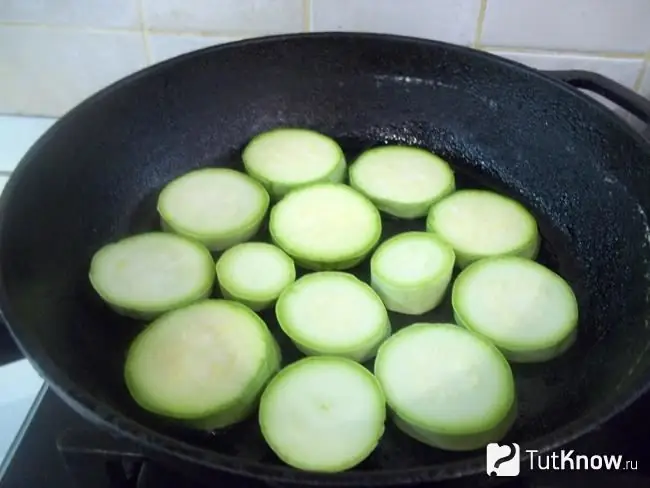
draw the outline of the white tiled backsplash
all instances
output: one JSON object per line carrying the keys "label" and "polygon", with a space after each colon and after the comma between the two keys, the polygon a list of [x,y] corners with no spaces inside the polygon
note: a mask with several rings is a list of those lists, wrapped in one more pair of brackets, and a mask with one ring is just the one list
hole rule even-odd
{"label": "white tiled backsplash", "polygon": [[484,49],[536,67],[551,69],[581,68],[596,71],[650,96],[650,70],[646,70],[650,57],[650,0],[160,0],[0,0],[0,113],[59,116],[84,98],[111,82],[145,66],[188,51],[232,40],[284,32],[345,30],[393,33],[437,39]]}

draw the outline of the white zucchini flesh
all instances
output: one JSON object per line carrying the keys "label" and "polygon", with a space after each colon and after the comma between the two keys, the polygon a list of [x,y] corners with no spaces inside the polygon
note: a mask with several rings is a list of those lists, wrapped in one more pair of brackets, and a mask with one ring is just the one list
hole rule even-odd
{"label": "white zucchini flesh", "polygon": [[523,205],[512,199],[487,190],[459,190],[435,204],[430,209],[426,224],[427,230],[437,234],[451,244],[456,254],[457,265],[462,268],[479,259],[502,255],[515,255],[535,260],[539,249],[540,238],[536,221],[530,212]]}
{"label": "white zucchini flesh", "polygon": [[271,209],[269,227],[273,242],[294,258],[297,264],[311,270],[342,270],[351,268],[363,260],[372,250],[379,240],[382,229],[380,213],[369,200],[345,184],[321,183],[295,190],[287,195]]}
{"label": "white zucchini flesh", "polygon": [[251,414],[264,387],[279,369],[281,360],[279,347],[264,323],[252,310],[236,302],[225,300],[206,300],[162,315],[135,338],[128,351],[125,367],[125,380],[133,399],[143,408],[158,415],[183,421],[196,429],[213,430],[239,422]]}
{"label": "white zucchini flesh", "polygon": [[350,185],[368,197],[382,212],[399,218],[412,219],[426,216],[431,205],[455,190],[455,176],[448,163],[436,155],[424,149],[413,147],[392,145],[374,148],[362,153],[349,168]]}
{"label": "white zucchini flesh", "polygon": [[151,232],[125,238],[102,247],[93,256],[90,264],[89,279],[94,289],[105,302],[120,314],[140,319],[151,319],[167,311],[187,305],[193,302],[207,297],[212,293],[215,278],[214,274],[214,262],[209,251],[200,244],[176,235],[159,232]]}
{"label": "white zucchini flesh", "polygon": [[242,153],[243,164],[247,173],[262,183],[275,200],[279,200],[290,191],[296,188],[316,183],[327,182],[339,183],[344,181],[347,168],[344,154],[338,143],[329,137],[312,130],[293,128],[279,128],[258,135],[251,140]]}
{"label": "white zucchini flesh", "polygon": [[238,301],[257,311],[270,307],[277,299],[282,291],[296,280],[296,270],[293,260],[281,249],[271,244],[260,242],[249,242],[236,245],[225,251],[217,261],[216,266],[216,273],[220,289],[224,297]]}
{"label": "white zucchini flesh", "polygon": [[245,174],[228,168],[205,168],[190,172],[172,181],[163,189],[158,198],[158,209],[164,229],[196,240],[202,243],[212,251],[219,251],[248,240],[257,233],[270,205],[270,198],[267,192],[257,181]]}
{"label": "white zucchini flesh", "polygon": [[511,362],[541,362],[549,360],[565,352],[576,341],[578,324],[578,307],[577,300],[569,284],[561,277],[539,263],[518,257],[502,257],[482,260],[468,267],[459,274],[452,288],[452,303],[457,323],[485,337],[498,347]]}
{"label": "white zucchini flesh", "polygon": [[440,304],[450,283],[455,261],[454,251],[446,242],[431,233],[414,231],[397,235],[383,242],[373,254],[370,265],[371,275],[371,286],[378,294],[388,310],[404,314],[419,315],[432,310]]}
{"label": "white zucchini flesh", "polygon": [[316,472],[340,472],[358,465],[372,453],[383,435],[386,416],[385,400],[379,384],[374,376],[360,364],[343,358],[321,356],[302,359],[288,366],[272,379],[261,398],[259,412],[259,421],[262,433],[268,445],[283,462],[300,470]]}
{"label": "white zucchini flesh", "polygon": [[461,327],[449,324],[416,323],[400,330],[381,345],[375,360],[375,374],[381,385],[397,426],[407,434],[419,441],[444,450],[463,451],[483,448],[489,443],[501,440],[512,426],[517,412],[514,380],[510,366],[502,354],[491,343]]}
{"label": "white zucchini flesh", "polygon": [[391,333],[391,327],[386,309],[380,298],[371,287],[351,274],[342,272],[326,271],[308,274],[302,277],[283,291],[276,304],[276,315],[280,326],[284,332],[302,352],[308,355],[322,355],[339,356],[362,362],[374,356],[378,347]]}

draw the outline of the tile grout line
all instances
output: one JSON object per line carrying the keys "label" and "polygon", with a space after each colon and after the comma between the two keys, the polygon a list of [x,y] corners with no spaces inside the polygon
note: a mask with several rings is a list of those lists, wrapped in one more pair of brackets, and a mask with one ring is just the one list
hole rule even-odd
{"label": "tile grout line", "polygon": [[17,118],[15,117],[30,118],[36,118],[54,120],[58,119],[62,115],[52,115],[36,114],[38,115],[28,113],[16,112],[0,112],[0,119],[6,117]]}
{"label": "tile grout line", "polygon": [[484,21],[487,8],[487,4],[488,0],[481,0],[474,36],[473,47],[481,49],[480,48]]}
{"label": "tile grout line", "polygon": [[138,17],[140,20],[140,31],[142,34],[142,41],[144,44],[144,55],[148,66],[152,65],[153,60],[153,56],[151,53],[151,45],[149,42],[149,34],[147,31],[146,23],[144,19],[144,0],[136,0],[136,4],[138,9]]}
{"label": "tile grout line", "polygon": [[638,75],[634,85],[634,90],[643,95],[644,96],[650,96],[650,93],[647,94],[641,93],[643,87],[643,83],[646,77],[650,75],[648,68],[650,64],[650,49],[646,53],[644,62]]}
{"label": "tile grout line", "polygon": [[[145,29],[144,12],[144,6],[141,0],[137,0],[139,7],[140,24],[138,28],[101,28],[85,26],[47,24],[24,22],[0,22],[0,27],[12,27],[43,28],[55,30],[93,33],[102,34],[129,33],[140,33],[146,38],[145,47],[149,58],[149,34],[180,36],[205,37],[219,37],[242,38],[279,33],[275,31],[250,31],[244,30],[222,31],[187,31],[167,29]],[[533,54],[589,56],[613,59],[641,59],[650,63],[650,53],[645,54],[611,51],[595,51],[561,48],[530,48],[517,46],[485,45],[481,43],[481,39],[484,19],[487,7],[488,0],[481,0],[481,7],[477,21],[473,46],[483,50],[503,51]],[[312,0],[303,0],[304,10],[303,27],[311,31]]]}
{"label": "tile grout line", "polygon": [[280,31],[268,31],[264,30],[256,31],[239,30],[225,31],[180,31],[163,29],[149,28],[147,30],[148,34],[161,35],[167,35],[181,37],[235,37],[239,38],[244,37],[251,37],[270,34],[275,34]]}
{"label": "tile grout line", "polygon": [[[103,34],[137,34],[142,32],[142,27],[132,28],[103,28],[87,26],[60,25],[31,23],[0,22],[0,27],[8,27],[39,28],[69,32],[73,32]],[[262,30],[256,31],[248,30],[196,31],[188,31],[168,29],[162,29],[150,28],[146,31],[151,34],[179,36],[208,37],[251,37],[272,34],[277,34],[281,32],[280,30]]]}
{"label": "tile grout line", "polygon": [[81,25],[61,25],[33,22],[7,21],[0,21],[0,27],[29,28],[44,28],[53,30],[82,32],[105,33],[135,33],[139,32],[140,28],[136,27],[131,28],[127,27],[96,27]]}
{"label": "tile grout line", "polygon": [[497,52],[508,52],[524,54],[560,55],[584,56],[611,59],[646,60],[646,54],[623,52],[609,51],[591,51],[575,50],[559,48],[532,48],[504,46],[481,45],[479,49]]}
{"label": "tile grout line", "polygon": [[636,92],[640,92],[642,85],[643,82],[647,72],[647,68],[648,62],[646,59],[643,64],[638,74],[634,84],[633,88]]}
{"label": "tile grout line", "polygon": [[0,111],[0,119],[5,118],[17,118],[42,119],[56,121],[64,115],[65,111],[57,114],[53,114],[50,112],[45,113],[39,112],[28,113],[19,109],[15,111]]}
{"label": "tile grout line", "polygon": [[139,20],[140,24],[140,29],[144,46],[145,56],[147,65],[152,65],[153,59],[148,32],[146,27],[144,7],[144,0],[136,0],[137,7]]}
{"label": "tile grout line", "polygon": [[303,30],[309,33],[312,29],[312,4],[311,0],[303,0]]}

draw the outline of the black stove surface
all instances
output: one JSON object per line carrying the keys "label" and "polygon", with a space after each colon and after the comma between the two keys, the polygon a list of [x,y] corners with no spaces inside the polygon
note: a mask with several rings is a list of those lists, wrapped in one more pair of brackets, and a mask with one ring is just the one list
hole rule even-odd
{"label": "black stove surface", "polygon": [[[0,471],[0,488],[204,488],[208,486],[248,488],[277,488],[279,486],[228,474],[216,474],[207,483],[197,482],[143,457],[135,445],[115,438],[90,424],[64,404],[54,393],[43,387],[36,400]],[[645,443],[650,437],[650,424],[647,420],[647,412],[650,407],[650,396],[646,396],[605,426],[564,449],[574,449],[577,454],[614,454],[637,463],[637,469],[617,472],[593,471],[589,472],[537,471],[532,475],[498,479],[501,488],[572,488],[591,487],[595,484],[607,483],[620,488],[650,486],[650,454]],[[457,485],[444,483],[417,485],[422,487],[433,486],[439,488]]]}

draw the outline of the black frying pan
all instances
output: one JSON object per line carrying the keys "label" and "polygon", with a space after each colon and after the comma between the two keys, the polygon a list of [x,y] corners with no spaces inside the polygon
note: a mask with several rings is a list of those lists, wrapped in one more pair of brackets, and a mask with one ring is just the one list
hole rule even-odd
{"label": "black frying pan", "polygon": [[[310,127],[331,135],[341,142],[350,160],[362,149],[385,143],[415,144],[435,151],[455,165],[460,186],[484,186],[509,195],[526,204],[538,218],[544,239],[540,260],[563,275],[575,289],[582,313],[578,343],[564,356],[544,365],[519,365],[514,368],[520,399],[520,416],[507,440],[545,453],[582,436],[630,404],[647,389],[650,378],[650,232],[646,212],[650,211],[650,146],[609,111],[565,83],[519,65],[471,49],[435,42],[391,36],[331,33],[274,37],[225,45],[182,56],[137,73],[98,93],[62,118],[32,148],[19,165],[3,193],[0,205],[0,307],[18,344],[55,391],[84,417],[141,444],[150,455],[191,465],[300,484],[380,485],[454,479],[484,471],[484,452],[448,454],[413,442],[389,427],[380,447],[364,464],[347,473],[326,476],[299,472],[282,465],[264,445],[254,419],[220,434],[200,435],[172,426],[139,410],[127,393],[121,377],[125,348],[140,326],[108,311],[90,290],[87,274],[91,253],[109,241],[156,226],[155,196],[163,184],[189,170],[209,165],[238,166],[242,146],[256,133],[278,126]],[[563,73],[560,78],[609,96],[648,121],[650,103],[594,75]],[[404,224],[386,220],[386,233],[406,230]],[[298,357],[278,333],[288,361]],[[422,320],[447,319],[445,307]],[[397,327],[414,321],[393,315]],[[264,316],[271,328],[278,329],[271,313]],[[367,273],[363,264],[355,272]]]}

